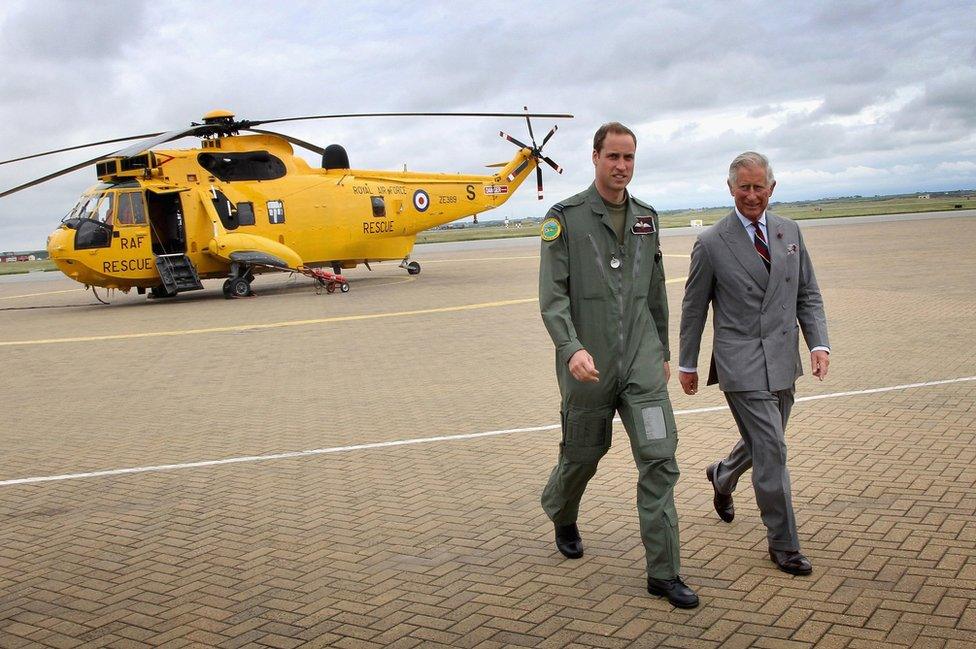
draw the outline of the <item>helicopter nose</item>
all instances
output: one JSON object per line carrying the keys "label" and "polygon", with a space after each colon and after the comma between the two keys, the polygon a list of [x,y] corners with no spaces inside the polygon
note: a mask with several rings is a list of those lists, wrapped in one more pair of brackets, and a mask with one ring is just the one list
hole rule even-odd
{"label": "helicopter nose", "polygon": [[65,253],[73,251],[73,239],[74,231],[62,226],[50,234],[47,239],[47,249],[50,257],[53,259],[57,257],[63,257]]}
{"label": "helicopter nose", "polygon": [[59,270],[70,278],[79,281],[83,268],[74,258],[74,231],[62,225],[47,238],[47,249],[50,259],[54,261]]}

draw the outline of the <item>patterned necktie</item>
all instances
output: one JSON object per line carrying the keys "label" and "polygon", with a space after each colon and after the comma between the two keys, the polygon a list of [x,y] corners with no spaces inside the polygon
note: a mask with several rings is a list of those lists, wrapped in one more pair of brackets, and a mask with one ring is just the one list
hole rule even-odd
{"label": "patterned necktie", "polygon": [[763,261],[767,270],[770,271],[771,263],[769,250],[764,236],[758,222],[752,224],[755,230],[754,245],[756,250]]}

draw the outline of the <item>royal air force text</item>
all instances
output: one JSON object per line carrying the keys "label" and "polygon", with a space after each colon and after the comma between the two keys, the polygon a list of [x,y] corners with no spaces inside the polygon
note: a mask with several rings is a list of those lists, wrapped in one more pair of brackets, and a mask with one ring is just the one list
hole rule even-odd
{"label": "royal air force text", "polygon": [[[399,185],[389,186],[380,185],[375,187],[375,193],[369,185],[356,185],[352,187],[354,195],[377,195],[381,196],[396,195],[404,196],[408,194],[407,188]],[[393,232],[395,223],[392,219],[383,221],[363,221],[363,234],[384,234]],[[437,204],[456,204],[460,201],[457,196],[451,195],[439,195]],[[472,202],[476,196],[473,185],[467,185],[465,189],[465,197]]]}

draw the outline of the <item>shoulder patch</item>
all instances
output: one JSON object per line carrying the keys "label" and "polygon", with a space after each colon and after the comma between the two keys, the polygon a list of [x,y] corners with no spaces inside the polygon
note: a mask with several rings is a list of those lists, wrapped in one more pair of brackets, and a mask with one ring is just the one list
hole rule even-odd
{"label": "shoulder patch", "polygon": [[650,204],[643,201],[634,197],[631,197],[634,202],[639,205],[645,208],[650,210],[654,215],[658,215],[656,211]]}
{"label": "shoulder patch", "polygon": [[583,193],[577,194],[567,199],[560,201],[563,206],[573,206],[580,205],[584,203],[586,198],[584,191]]}
{"label": "shoulder patch", "polygon": [[554,218],[547,218],[542,222],[540,231],[542,240],[548,242],[554,241],[560,236],[562,228],[558,219]]}

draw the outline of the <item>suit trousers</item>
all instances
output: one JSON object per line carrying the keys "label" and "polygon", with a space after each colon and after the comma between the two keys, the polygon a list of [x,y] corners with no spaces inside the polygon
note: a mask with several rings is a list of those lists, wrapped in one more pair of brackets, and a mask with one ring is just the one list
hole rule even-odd
{"label": "suit trousers", "polygon": [[714,485],[721,494],[732,494],[740,477],[746,470],[753,469],[752,479],[757,505],[766,528],[769,547],[776,550],[800,550],[792,502],[789,472],[787,468],[787,451],[785,439],[785,430],[794,400],[794,387],[785,390],[775,391],[726,392],[725,396],[737,425],[741,436],[727,457],[719,462],[714,475]]}

